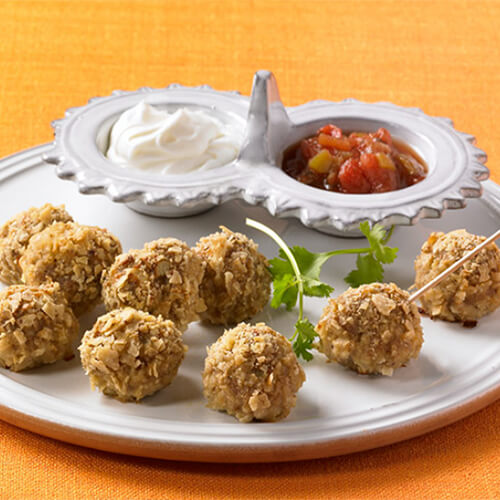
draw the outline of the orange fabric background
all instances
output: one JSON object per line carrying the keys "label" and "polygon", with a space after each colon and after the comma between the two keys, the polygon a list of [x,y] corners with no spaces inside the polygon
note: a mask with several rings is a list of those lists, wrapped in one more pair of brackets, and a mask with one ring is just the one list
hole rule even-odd
{"label": "orange fabric background", "polygon": [[[338,100],[349,96],[369,101],[388,100],[406,106],[419,106],[432,115],[452,116],[458,129],[475,134],[479,146],[488,151],[492,178],[500,183],[500,142],[497,137],[500,87],[500,1],[410,1],[400,0],[307,2],[294,0],[280,1],[80,1],[0,1],[0,157],[52,139],[51,120],[62,116],[66,107],[83,105],[90,96],[108,94],[115,88],[134,89],[144,85],[159,87],[175,81],[189,85],[207,83],[219,89],[236,89],[249,94],[254,70],[271,69],[276,74],[285,104],[294,105],[310,99]],[[257,465],[212,465],[174,463],[118,456],[58,443],[0,423],[0,496],[7,499],[24,498],[316,498],[500,498],[500,401],[457,424],[407,442],[351,456],[289,464]]]}

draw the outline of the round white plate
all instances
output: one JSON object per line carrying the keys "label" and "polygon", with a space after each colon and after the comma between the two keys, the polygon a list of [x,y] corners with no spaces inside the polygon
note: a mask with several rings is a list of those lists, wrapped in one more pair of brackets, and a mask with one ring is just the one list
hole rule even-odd
{"label": "round white plate", "polygon": [[[104,450],[151,457],[196,461],[240,462],[294,460],[327,456],[363,450],[410,438],[459,419],[485,406],[500,396],[500,315],[499,311],[482,319],[475,329],[465,329],[458,325],[423,319],[425,342],[419,358],[396,372],[392,378],[360,376],[335,364],[327,364],[319,353],[311,363],[304,363],[307,380],[299,393],[297,406],[286,420],[278,423],[239,424],[234,418],[205,408],[202,392],[201,376],[206,346],[216,340],[222,329],[193,323],[184,336],[190,350],[173,384],[139,404],[123,404],[92,391],[77,359],[18,374],[0,369],[0,417],[13,424],[60,440]],[[78,193],[75,185],[57,179],[51,167],[42,163],[41,156],[51,145],[44,145],[17,154],[0,161],[0,223],[27,207],[48,203],[64,204],[77,221],[108,228],[121,239],[124,249],[139,248],[147,241],[166,236],[175,236],[193,245],[200,236],[216,231],[220,224],[247,234],[258,242],[263,253],[271,258],[278,253],[272,240],[244,225],[246,215],[261,221],[280,233],[290,245],[303,245],[315,252],[356,246],[357,241],[332,237],[305,228],[296,220],[275,219],[262,208],[250,207],[239,201],[228,203],[202,215],[180,219],[158,219],[138,214],[101,196],[84,197]],[[386,279],[408,288],[413,281],[413,260],[430,231],[463,228],[485,236],[497,229],[500,213],[500,188],[488,180],[483,199],[470,201],[466,210],[446,212],[442,219],[422,221],[418,226],[397,228],[391,244],[400,247],[400,256],[386,271]],[[321,278],[335,286],[337,295],[346,288],[343,278],[353,266],[353,256],[342,256],[326,264]],[[295,313],[268,308],[253,321],[264,321],[285,335],[292,334]],[[316,322],[327,299],[307,299],[306,315]],[[99,311],[82,319],[82,330],[91,326]]]}

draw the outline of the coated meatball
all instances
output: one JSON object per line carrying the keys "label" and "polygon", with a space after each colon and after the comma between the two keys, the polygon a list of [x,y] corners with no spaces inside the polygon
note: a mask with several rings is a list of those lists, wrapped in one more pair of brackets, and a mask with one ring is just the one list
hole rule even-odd
{"label": "coated meatball", "polygon": [[286,338],[263,323],[252,325],[241,323],[234,328],[226,331],[213,345],[208,348],[203,375],[204,395],[208,402],[208,407],[217,410],[224,411],[234,416],[241,422],[249,422],[253,420],[276,421],[285,418],[296,403],[296,394],[305,380],[305,374],[299,363],[290,343]]}
{"label": "coated meatball", "polygon": [[320,340],[318,349],[325,354],[330,361],[335,361],[362,374],[373,374],[392,375],[394,370],[406,364],[412,358],[417,358],[423,342],[423,334],[417,305],[408,302],[409,294],[393,284],[373,283],[354,289],[350,288],[338,297],[329,300],[316,327]]}
{"label": "coated meatball", "polygon": [[60,291],[60,286],[56,283],[37,287],[21,285],[14,285],[0,292],[0,366],[16,372],[36,367],[72,357],[72,343],[77,337],[79,330],[79,323]]}
{"label": "coated meatball", "polygon": [[200,257],[183,242],[173,238],[164,238],[146,244],[142,250],[132,250],[118,257],[103,278],[103,296],[107,311],[128,306],[170,319],[183,331],[191,321],[199,320],[199,313],[205,309],[205,305],[199,294],[199,288],[203,275],[205,266]]}
{"label": "coated meatball", "polygon": [[[449,321],[468,322],[475,322],[483,316],[492,312],[500,306],[500,250],[495,243],[491,243],[461,267],[423,295],[420,300],[424,310],[429,316]],[[419,289],[486,239],[485,237],[473,235],[462,229],[447,233],[437,232],[432,233],[422,247],[421,253],[417,257],[415,263],[415,285]]]}
{"label": "coated meatball", "polygon": [[101,287],[100,283],[102,272],[111,265],[115,258],[121,251],[121,245],[117,238],[106,230],[93,226],[85,226],[70,222],[66,223],[59,222],[52,225],[32,237],[24,254],[19,261],[23,272],[23,280],[30,285],[39,285],[48,281],[58,282],[69,304],[77,315],[87,312],[100,301],[101,293]]}
{"label": "coated meatball", "polygon": [[252,317],[263,309],[269,299],[271,279],[267,260],[258,250],[258,246],[246,236],[240,233],[234,233],[221,225],[221,231],[200,239],[195,248],[198,254],[203,258],[207,265],[204,277],[200,288],[202,297],[207,307],[201,318],[213,324],[234,324]]}
{"label": "coated meatball", "polygon": [[182,333],[177,329],[172,321],[130,308],[125,308],[120,310],[115,310],[100,317],[91,330],[86,332],[79,347],[82,365],[90,380],[92,388],[96,387],[106,395],[124,402],[137,401],[169,385],[175,377],[187,349],[182,342]]}
{"label": "coated meatball", "polygon": [[72,221],[72,217],[68,214],[63,206],[55,207],[48,203],[38,208],[33,207],[16,215],[4,224],[0,229],[0,280],[8,285],[21,283],[22,271],[19,265],[19,260],[25,251],[32,236],[40,232],[55,222],[67,222]]}

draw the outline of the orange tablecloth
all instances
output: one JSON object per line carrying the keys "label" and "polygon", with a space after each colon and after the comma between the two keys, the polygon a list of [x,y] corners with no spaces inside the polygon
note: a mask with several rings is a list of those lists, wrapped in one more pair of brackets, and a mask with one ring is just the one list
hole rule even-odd
{"label": "orange tablecloth", "polygon": [[[50,120],[62,116],[67,107],[81,105],[94,95],[107,95],[115,88],[134,89],[144,85],[161,87],[174,81],[189,85],[207,83],[219,89],[237,89],[248,94],[255,69],[271,69],[276,74],[284,103],[291,105],[318,98],[336,100],[352,96],[366,101],[388,100],[406,106],[419,106],[432,115],[452,116],[458,129],[473,133],[488,154],[493,179],[500,183],[500,143],[497,126],[500,89],[500,1],[409,1],[401,0],[304,2],[294,0],[280,1],[77,1],[0,1],[0,156],[51,140]],[[0,423],[0,498],[114,498],[500,498],[500,401],[472,417],[418,439],[372,451],[344,457],[289,464],[259,465],[209,465],[166,462],[118,456],[62,444]]]}

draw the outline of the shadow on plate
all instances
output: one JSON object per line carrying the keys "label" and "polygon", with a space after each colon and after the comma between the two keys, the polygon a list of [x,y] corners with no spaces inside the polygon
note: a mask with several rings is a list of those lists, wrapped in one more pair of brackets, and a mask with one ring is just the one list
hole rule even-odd
{"label": "shadow on plate", "polygon": [[202,396],[201,377],[199,382],[197,382],[191,378],[179,373],[172,383],[167,387],[161,390],[153,396],[143,399],[140,404],[146,406],[162,406],[189,401],[199,401]]}

